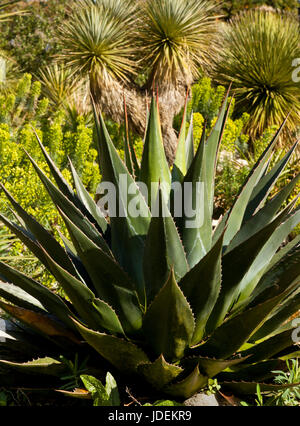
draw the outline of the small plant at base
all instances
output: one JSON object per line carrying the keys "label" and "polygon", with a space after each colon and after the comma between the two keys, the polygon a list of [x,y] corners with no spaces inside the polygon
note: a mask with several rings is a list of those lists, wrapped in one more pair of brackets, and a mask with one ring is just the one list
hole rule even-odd
{"label": "small plant at base", "polygon": [[300,371],[299,359],[286,360],[287,371],[273,371],[274,374],[279,374],[274,378],[275,383],[280,384],[292,384],[294,385],[299,384],[298,386],[297,386],[280,391],[274,397],[275,405],[292,406],[300,406]]}
{"label": "small plant at base", "polygon": [[[263,397],[261,393],[260,386],[261,385],[257,384],[256,389],[256,393],[257,399],[255,399],[255,405],[258,406],[262,406],[266,405],[264,402]],[[242,401],[239,403],[243,406],[249,406],[252,405],[244,401]]]}
{"label": "small plant at base", "polygon": [[212,395],[218,392],[221,388],[222,387],[218,384],[218,380],[216,379],[209,379],[207,389],[205,392],[207,395]]}
{"label": "small plant at base", "polygon": [[120,406],[120,399],[117,384],[113,376],[108,372],[106,376],[106,380],[105,387],[101,382],[101,381],[94,377],[89,375],[81,375],[80,377],[86,389],[90,392],[93,399],[93,406]]}
{"label": "small plant at base", "polygon": [[154,404],[148,403],[142,405],[144,406],[181,406],[183,405],[175,401],[171,400],[159,400],[153,403]]}
{"label": "small plant at base", "polygon": [[66,366],[67,370],[69,370],[69,374],[61,376],[60,379],[63,381],[67,381],[64,385],[59,388],[62,390],[72,390],[79,387],[80,379],[82,374],[84,374],[87,370],[86,368],[88,360],[88,356],[80,365],[79,363],[78,354],[76,354],[75,357],[74,362],[71,361],[61,355],[60,358],[61,362]]}

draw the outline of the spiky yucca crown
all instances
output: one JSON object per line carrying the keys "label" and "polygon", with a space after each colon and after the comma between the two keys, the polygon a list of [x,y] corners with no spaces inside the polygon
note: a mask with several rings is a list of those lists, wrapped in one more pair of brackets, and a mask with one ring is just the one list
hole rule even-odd
{"label": "spiky yucca crown", "polygon": [[[57,186],[46,176],[30,156],[30,160],[65,222],[71,241],[64,237],[65,249],[4,190],[16,213],[19,223],[14,223],[2,215],[1,219],[30,249],[53,274],[72,304],[33,280],[0,261],[0,271],[7,281],[0,285],[0,293],[10,304],[0,302],[1,307],[15,318],[49,339],[62,351],[61,338],[65,339],[64,346],[72,351],[80,351],[82,338],[114,367],[130,375],[138,374],[153,386],[174,396],[188,397],[206,385],[210,377],[217,377],[227,385],[242,392],[255,392],[256,381],[272,378],[272,373],[284,359],[291,357],[295,351],[293,324],[284,322],[299,308],[300,238],[296,238],[278,252],[281,244],[300,221],[300,209],[294,209],[296,200],[281,209],[299,179],[299,175],[268,202],[268,194],[295,150],[297,144],[269,171],[269,160],[280,133],[280,129],[252,170],[233,205],[213,231],[212,222],[215,172],[217,154],[228,112],[227,95],[214,128],[207,139],[204,133],[198,151],[194,153],[191,127],[186,137],[186,107],[178,141],[177,156],[171,173],[165,159],[157,102],[153,97],[148,122],[141,165],[137,160],[130,140],[125,137],[125,164],[120,158],[108,134],[102,117],[95,116],[96,137],[103,180],[115,184],[117,205],[128,211],[131,202],[138,206],[141,215],[111,216],[108,222],[83,186],[71,163],[76,193],[66,182],[41,143],[41,148]],[[204,190],[203,220],[192,227],[186,227],[187,222],[196,218],[197,213],[187,216],[184,208],[181,217],[161,214],[169,209],[166,202],[170,196],[168,189],[173,181],[184,191],[186,182],[192,185],[192,199],[197,197],[197,183],[202,182]],[[156,203],[160,203],[159,214],[153,217],[136,181],[144,183],[149,190],[154,183]],[[37,363],[21,364],[2,361],[2,366],[30,371]],[[38,371],[47,373],[54,362],[57,374],[57,359],[39,362]],[[118,184],[121,175],[134,190],[126,194]],[[273,389],[275,385],[267,382],[261,385],[263,389]]]}

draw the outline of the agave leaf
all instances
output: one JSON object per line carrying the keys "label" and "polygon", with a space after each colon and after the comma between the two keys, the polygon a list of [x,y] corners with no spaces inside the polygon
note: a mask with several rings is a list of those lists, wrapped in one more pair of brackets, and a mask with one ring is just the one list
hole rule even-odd
{"label": "agave leaf", "polygon": [[96,309],[100,317],[98,321],[101,326],[106,330],[107,330],[113,334],[119,334],[123,335],[125,334],[121,323],[116,313],[113,309],[112,307],[102,300],[95,298],[92,303],[93,305]]}
{"label": "agave leaf", "polygon": [[267,299],[276,295],[281,291],[285,290],[295,279],[299,281],[300,273],[300,247],[297,247],[285,256],[285,257],[266,273],[265,273],[256,287],[251,298],[252,300],[250,306],[254,304],[261,303]]}
{"label": "agave leaf", "polygon": [[94,331],[85,327],[77,321],[73,320],[83,338],[104,358],[117,368],[117,369],[129,374],[136,372],[139,365],[149,362],[149,360],[147,356],[139,347],[132,343],[123,339],[117,337]]}
{"label": "agave leaf", "polygon": [[247,395],[255,394],[257,389],[257,385],[259,385],[261,394],[262,393],[277,392],[284,389],[287,389],[299,386],[299,383],[293,384],[272,384],[252,382],[243,382],[245,381],[237,382],[223,382],[219,384],[223,387],[228,388],[236,394]]}
{"label": "agave leaf", "polygon": [[[212,218],[207,201],[208,194],[205,179],[206,162],[205,153],[205,128],[204,126],[202,137],[196,154],[185,178],[183,183],[184,193],[184,202],[183,217],[181,220],[181,230],[183,242],[187,255],[188,262],[191,268],[198,263],[201,258],[207,253],[211,246],[212,236]],[[190,206],[195,212],[186,212],[186,206]],[[201,201],[201,194],[202,196],[202,204]]]}
{"label": "agave leaf", "polygon": [[253,216],[245,223],[237,233],[233,239],[230,243],[227,249],[229,251],[240,244],[248,238],[253,235],[260,230],[272,220],[283,204],[289,196],[298,182],[300,178],[300,174],[295,178],[287,185],[270,201]]}
{"label": "agave leaf", "polygon": [[38,304],[44,309],[53,314],[69,327],[74,328],[72,321],[70,321],[69,317],[71,312],[67,306],[60,297],[42,285],[31,278],[25,275],[6,264],[0,261],[0,272],[4,274],[7,279],[14,283],[14,286],[11,287],[11,292],[15,292],[15,286],[19,287],[24,292],[28,293],[34,300],[38,301]]}
{"label": "agave leaf", "polygon": [[0,281],[0,296],[7,301],[11,303],[26,309],[33,310],[45,310],[41,303],[36,299],[29,294],[18,287],[10,283]]}
{"label": "agave leaf", "polygon": [[53,319],[48,315],[38,312],[33,311],[23,308],[16,306],[10,305],[0,300],[0,307],[6,312],[18,320],[27,325],[31,327],[42,334],[46,336],[57,338],[58,337],[62,337],[74,343],[79,344],[79,341],[74,333],[67,329],[59,322]]}
{"label": "agave leaf", "polygon": [[[42,263],[46,266],[47,262],[43,251],[38,244],[38,242],[33,234],[24,227],[21,227],[17,224],[10,221],[10,220],[0,213],[0,218],[3,223],[19,238]],[[69,263],[69,259],[67,259],[67,263]],[[72,266],[71,264],[71,268],[73,269]]]}
{"label": "agave leaf", "polygon": [[276,359],[271,359],[271,360],[255,363],[257,364],[242,366],[242,368],[239,364],[237,368],[233,368],[232,371],[225,371],[221,372],[218,376],[218,382],[240,381],[249,381],[253,380],[257,381],[261,381],[273,378],[275,374],[271,371],[282,369],[284,368],[285,364],[282,360]]}
{"label": "agave leaf", "polygon": [[124,97],[124,121],[125,127],[124,144],[125,164],[129,172],[132,176],[136,177],[135,172],[132,155],[131,154],[129,135],[128,118],[127,113],[127,109],[126,105],[125,96]]}
{"label": "agave leaf", "polygon": [[216,359],[204,358],[197,358],[197,360],[199,367],[200,371],[206,376],[210,378],[214,377],[222,371],[228,368],[230,368],[239,364],[246,359],[244,358],[239,358],[241,357],[233,359],[225,360]]}
{"label": "agave leaf", "polygon": [[182,121],[177,144],[176,154],[172,170],[172,182],[181,182],[186,174],[187,170],[186,153],[186,147],[185,143],[186,139],[186,133],[187,111],[188,94],[187,92],[184,108]]}
{"label": "agave leaf", "polygon": [[184,372],[182,368],[173,364],[168,364],[162,355],[152,363],[143,364],[139,365],[138,369],[138,373],[142,375],[151,385],[158,389],[160,389],[171,382],[173,380],[181,373]]}
{"label": "agave leaf", "polygon": [[[143,196],[138,187],[119,156],[108,134],[105,124],[101,115],[99,121],[95,112],[95,119],[100,165],[102,172],[104,181],[114,184],[116,191],[116,201],[120,211],[115,218],[112,214],[110,218],[111,224],[112,250],[117,260],[123,268],[127,271],[134,281],[136,285],[140,300],[143,300],[145,294],[142,263],[142,255],[144,248],[144,241],[149,227],[151,214]],[[139,206],[139,213],[138,217],[133,217],[128,206],[133,203]],[[119,184],[122,176],[125,177],[125,181],[126,189]],[[128,193],[127,188],[133,189],[136,194]]]}
{"label": "agave leaf", "polygon": [[284,257],[298,246],[300,242],[300,235],[298,235],[292,240],[288,243],[282,248],[274,255],[269,263],[267,268],[265,269],[265,273],[269,271],[275,265],[283,259],[283,257]]}
{"label": "agave leaf", "polygon": [[124,99],[124,112],[125,134],[124,143],[125,163],[127,168],[130,174],[135,178],[139,176],[140,170],[138,162],[133,145],[132,144],[129,133],[127,110],[125,99],[125,96]]}
{"label": "agave leaf", "polygon": [[260,207],[265,200],[281,174],[287,164],[291,158],[297,147],[299,140],[294,145],[288,152],[273,168],[270,172],[261,178],[259,182],[255,187],[253,191],[244,214],[243,222],[247,222],[251,217]]}
{"label": "agave leaf", "polygon": [[[300,294],[298,294],[290,298],[280,306],[279,310],[272,315],[255,334],[251,337],[251,341],[255,341],[263,339],[267,337],[276,330],[287,320],[300,309]],[[300,281],[300,275],[299,277],[299,283]]]}
{"label": "agave leaf", "polygon": [[[238,246],[234,248],[223,256],[222,263],[223,276],[221,292],[210,317],[208,321],[207,328],[209,332],[213,331],[217,326],[221,324],[229,310],[237,298],[242,288],[241,283],[246,272],[247,272],[266,243],[273,234],[275,230],[284,219],[290,210],[292,205],[290,205],[285,209],[269,224]],[[234,270],[231,266],[234,265]]]}
{"label": "agave leaf", "polygon": [[133,290],[133,285],[126,273],[122,270],[113,257],[108,255],[91,240],[62,212],[60,212],[65,222],[73,242],[76,251],[93,280],[100,297],[111,299],[105,296],[105,291],[109,292],[108,283],[102,282],[105,281],[105,276],[109,275],[108,281],[116,284],[129,290]]}
{"label": "agave leaf", "polygon": [[175,279],[173,269],[166,283],[159,292],[146,312],[144,319],[143,328],[145,334],[154,351],[158,355],[163,354],[167,360],[179,360],[184,354],[185,350],[191,342],[195,324],[193,314],[187,301],[179,287]]}
{"label": "agave leaf", "polygon": [[71,161],[69,159],[72,174],[74,181],[77,195],[80,200],[90,214],[99,226],[103,233],[105,233],[107,229],[108,225],[106,219],[97,205],[84,186],[75,169]]}
{"label": "agave leaf", "polygon": [[205,155],[204,153],[205,161],[205,180],[207,191],[207,201],[211,217],[213,212],[214,195],[215,179],[215,174],[217,163],[217,156],[219,147],[228,116],[230,107],[230,103],[227,108],[227,106],[230,89],[229,88],[224,100],[217,120],[213,129],[210,134],[205,144]]}
{"label": "agave leaf", "polygon": [[194,370],[188,377],[181,381],[177,383],[169,385],[164,388],[164,391],[171,395],[175,397],[183,397],[186,399],[192,396],[202,388],[206,386],[208,382],[208,377],[201,374],[197,365]]}
{"label": "agave leaf", "polygon": [[55,180],[56,183],[62,193],[73,203],[79,208],[77,204],[78,200],[69,184],[67,182],[53,161],[45,148],[36,132],[34,131],[35,135],[43,154],[46,161],[50,170],[51,174]]}
{"label": "agave leaf", "polygon": [[241,189],[239,194],[236,199],[231,209],[228,217],[227,226],[227,230],[225,235],[224,242],[225,246],[227,246],[238,231],[240,229],[247,206],[252,194],[254,189],[262,175],[266,164],[278,139],[285,122],[284,122],[278,131],[255,165],[252,169],[245,183]]}
{"label": "agave leaf", "polygon": [[69,217],[72,222],[76,224],[86,235],[100,247],[109,254],[111,253],[109,248],[106,242],[103,237],[93,224],[84,216],[81,212],[51,181],[42,171],[38,166],[34,160],[27,154],[45,188],[46,189],[55,205]]}
{"label": "agave leaf", "polygon": [[108,255],[96,245],[61,212],[61,213],[80,259],[89,275],[100,299],[112,306],[116,309],[124,326],[130,331],[141,326],[141,318],[142,314],[139,306],[139,302],[133,284],[127,275],[118,264],[113,257]]}
{"label": "agave leaf", "polygon": [[32,374],[56,376],[60,376],[66,368],[64,364],[57,360],[49,357],[45,357],[22,363],[12,362],[4,360],[0,360],[0,366],[6,366],[14,370],[16,370],[22,373],[28,374]]}
{"label": "agave leaf", "polygon": [[193,113],[192,111],[189,128],[187,136],[185,143],[185,147],[186,149],[185,153],[186,159],[186,169],[188,170],[190,167],[192,163],[194,156],[194,148],[193,129]]}
{"label": "agave leaf", "polygon": [[[300,209],[298,208],[288,215],[288,219],[277,228],[267,242],[262,248],[256,258],[240,283],[240,292],[238,301],[241,303],[246,300],[255,288],[263,275],[269,267],[273,257],[280,246],[292,231],[300,222]],[[280,253],[276,256],[278,260]]]}
{"label": "agave leaf", "polygon": [[221,235],[224,231],[225,230],[229,215],[230,211],[227,211],[224,215],[220,217],[216,227],[214,231],[213,230],[212,243],[214,245],[220,237]]}
{"label": "agave leaf", "polygon": [[[5,194],[15,209],[24,221],[36,240],[53,258],[59,264],[71,273],[76,275],[76,272],[72,264],[65,251],[62,247],[48,231],[41,225],[18,204],[7,190],[0,184]],[[0,216],[1,220],[26,244],[33,253],[37,255],[44,264],[45,256],[40,255],[40,251],[36,246],[35,242],[30,234],[16,225],[13,224],[1,214]]]}
{"label": "agave leaf", "polygon": [[81,260],[78,256],[78,254],[72,242],[68,239],[58,230],[57,230],[59,235],[63,242],[67,253],[73,264],[78,274],[78,276],[79,280],[84,282],[91,290],[95,292],[95,289],[93,283],[84,266]]}
{"label": "agave leaf", "polygon": [[[168,200],[171,183],[171,176],[165,154],[161,131],[160,118],[159,119],[158,101],[154,95],[151,102],[150,112],[142,157],[140,173],[140,181],[146,183],[148,190],[148,205],[151,206],[151,202],[156,200],[159,183],[161,184],[165,200]],[[152,187],[155,191],[150,191]]]}
{"label": "agave leaf", "polygon": [[36,344],[40,346],[39,349],[41,349],[41,341],[45,342],[45,340],[36,332],[32,329],[21,323],[16,321],[11,316],[11,319],[7,319],[1,318],[2,320],[0,324],[0,333],[2,338],[1,341],[1,346],[8,343],[16,343],[16,352],[27,354],[32,354],[39,348],[35,346]]}
{"label": "agave leaf", "polygon": [[[81,211],[82,215],[87,217],[90,222],[98,228],[101,232],[105,232],[107,227],[107,223],[101,212],[94,208],[92,203],[88,199],[88,194],[81,182],[78,176],[74,179],[77,192],[76,196],[73,190],[64,178],[62,174],[53,161],[43,145],[40,140],[37,134],[35,133],[37,139],[51,173],[59,189],[62,193],[77,209]],[[78,186],[80,186],[80,191],[78,191]]]}
{"label": "agave leaf", "polygon": [[67,396],[80,399],[88,399],[88,400],[92,399],[92,394],[91,396],[90,392],[85,389],[77,388],[76,388],[72,391],[68,391],[59,389],[55,391],[58,392]]}
{"label": "agave leaf", "polygon": [[113,333],[123,333],[123,330],[120,324],[120,322],[113,308],[103,301],[97,299],[92,291],[84,284],[76,278],[71,275],[57,264],[52,258],[48,257],[49,268],[60,284],[71,301],[77,311],[84,321],[86,321],[88,325],[96,329],[103,331],[103,329],[111,331]]}
{"label": "agave leaf", "polygon": [[179,235],[172,217],[164,200],[161,188],[159,188],[156,203],[155,210],[157,214],[152,217],[146,241],[144,256],[144,272],[147,296],[147,303],[149,304],[165,283],[169,276],[171,269],[174,269],[175,280],[179,280],[188,272],[188,266],[185,253]]}
{"label": "agave leaf", "polygon": [[224,359],[226,359],[238,351],[249,339],[263,324],[272,311],[286,296],[290,290],[290,288],[280,295],[268,300],[265,302],[250,309],[245,310],[234,317],[224,322],[221,326],[217,328],[205,343],[193,351],[201,356],[214,357]]}
{"label": "agave leaf", "polygon": [[253,346],[249,349],[240,353],[243,356],[248,356],[246,363],[255,363],[270,359],[270,358],[274,357],[279,353],[285,349],[291,346],[295,343],[292,338],[292,334],[291,330],[286,330],[285,332],[277,334],[266,340]]}
{"label": "agave leaf", "polygon": [[300,357],[300,351],[294,351],[295,348],[293,347],[290,353],[282,355],[280,355],[280,360],[285,361],[291,360],[292,359],[296,359]]}
{"label": "agave leaf", "polygon": [[195,329],[191,344],[194,345],[200,342],[204,334],[206,323],[218,298],[221,287],[221,264],[222,248],[224,232],[219,239],[219,240],[199,263],[185,275],[179,284],[185,296],[190,304],[195,317]]}

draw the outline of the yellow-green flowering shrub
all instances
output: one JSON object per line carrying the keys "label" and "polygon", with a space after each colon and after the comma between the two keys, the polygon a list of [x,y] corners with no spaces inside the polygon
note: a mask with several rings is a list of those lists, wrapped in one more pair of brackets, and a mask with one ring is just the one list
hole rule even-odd
{"label": "yellow-green flowering shrub", "polygon": [[[57,228],[64,226],[54,206],[24,151],[24,149],[35,159],[40,167],[48,174],[48,168],[37,142],[33,129],[30,124],[25,124],[15,131],[7,124],[1,123],[0,128],[0,180],[22,206],[40,222],[58,237]],[[97,162],[97,152],[93,147],[93,132],[79,119],[75,131],[64,131],[64,119],[62,114],[58,113],[56,117],[52,118],[47,124],[43,124],[42,128],[36,127],[37,134],[60,168],[66,180],[72,184],[71,174],[68,165],[68,157],[70,158],[90,193],[94,194],[101,177]],[[3,192],[0,196],[0,211],[10,217],[9,204]],[[16,242],[10,252],[10,256],[22,256],[26,254],[22,245]],[[25,262],[17,265],[25,268],[26,272],[35,273],[39,265],[35,263]],[[53,284],[49,276],[43,276],[43,283]]]}
{"label": "yellow-green flowering shrub", "polygon": [[[222,86],[213,87],[211,79],[207,77],[202,77],[197,84],[192,85],[190,99],[187,106],[187,115],[188,119],[187,130],[189,126],[189,120],[193,111],[193,132],[195,147],[197,148],[201,139],[204,123],[206,120],[207,135],[211,131],[217,119],[218,113],[223,101],[226,89]],[[243,134],[243,129],[249,118],[249,114],[245,113],[238,119],[234,120],[231,117],[233,113],[235,104],[235,100],[231,98],[231,106],[228,119],[223,136],[221,149],[234,153],[240,150],[246,151],[249,137]],[[175,130],[179,131],[183,113],[183,109],[174,119],[174,126]]]}
{"label": "yellow-green flowering shrub", "polygon": [[[240,119],[234,120],[229,118],[225,127],[223,136],[222,141],[221,149],[234,153],[241,147],[246,147],[249,139],[247,135],[242,134],[244,126],[247,121],[249,116],[245,113]],[[193,118],[193,132],[195,147],[197,148],[199,144],[201,137],[205,120],[201,113],[194,113]],[[214,118],[211,123],[211,126],[207,130],[207,132],[210,132],[216,122],[216,118]]]}

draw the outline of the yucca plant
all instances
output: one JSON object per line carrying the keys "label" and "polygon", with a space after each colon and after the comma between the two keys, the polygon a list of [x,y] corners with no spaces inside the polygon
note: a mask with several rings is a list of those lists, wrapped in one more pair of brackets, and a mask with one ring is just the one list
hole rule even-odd
{"label": "yucca plant", "polygon": [[235,91],[237,113],[247,112],[251,115],[246,128],[251,136],[255,137],[262,134],[265,129],[272,125],[280,125],[286,115],[290,114],[286,127],[293,131],[299,122],[300,94],[300,85],[292,80],[293,69],[292,61],[300,56],[299,22],[296,17],[285,14],[260,10],[255,10],[239,14],[228,24],[223,24],[222,37],[219,52],[215,57],[213,74],[216,80],[223,85],[227,85],[231,82]]}
{"label": "yucca plant", "polygon": [[[282,129],[281,127],[252,170],[233,205],[213,231],[212,225],[215,173],[217,154],[228,112],[227,95],[214,128],[207,139],[204,133],[196,154],[193,149],[192,128],[185,138],[185,114],[179,138],[176,158],[172,172],[168,168],[161,135],[158,106],[154,96],[150,109],[141,165],[137,161],[129,139],[125,137],[125,164],[120,158],[108,134],[102,116],[95,115],[95,130],[103,181],[114,185],[117,205],[124,214],[113,214],[111,206],[108,220],[84,188],[71,163],[76,193],[66,182],[41,143],[41,147],[56,184],[49,179],[29,155],[30,160],[65,222],[70,237],[64,237],[65,249],[3,189],[14,209],[19,223],[10,221],[1,214],[1,219],[32,251],[51,272],[67,296],[67,301],[53,293],[42,285],[5,264],[0,262],[0,271],[7,281],[1,285],[0,294],[8,301],[0,303],[1,308],[22,324],[25,330],[31,329],[56,345],[63,343],[64,348],[52,349],[52,357],[24,363],[1,360],[1,368],[57,375],[61,363],[54,353],[65,348],[77,352],[88,347],[99,354],[98,366],[105,360],[134,382],[138,377],[166,394],[182,398],[188,397],[207,385],[209,378],[217,377],[222,384],[242,393],[255,393],[257,381],[262,391],[277,389],[272,381],[273,373],[284,360],[298,355],[292,322],[285,322],[299,309],[300,237],[283,246],[282,244],[300,220],[300,210],[294,208],[296,200],[280,209],[299,180],[299,175],[269,201],[268,194],[296,148],[296,144],[275,167],[268,171],[269,161]],[[183,189],[183,206],[191,200],[194,210],[180,212],[177,195]],[[196,211],[199,181],[204,192],[201,218]],[[142,188],[153,188],[148,205]],[[119,182],[120,176],[130,189],[126,192]],[[38,334],[31,334],[31,345]],[[28,343],[24,330],[21,338]],[[14,342],[20,352],[23,346]]]}
{"label": "yucca plant", "polygon": [[162,129],[167,156],[170,163],[174,160],[177,138],[172,126],[174,115],[179,112],[178,108],[183,104],[187,87],[198,77],[199,69],[207,66],[213,56],[217,29],[215,15],[217,10],[215,3],[210,0],[146,0],[134,1],[128,0],[80,0],[68,19],[61,27],[60,33],[62,52],[59,57],[76,76],[80,75],[89,79],[91,91],[96,104],[104,113],[115,121],[122,122],[122,94],[126,94],[129,121],[133,130],[143,137],[146,122],[145,118],[148,95],[154,85],[159,86]]}
{"label": "yucca plant", "polygon": [[69,68],[66,69],[63,65],[59,65],[55,63],[40,69],[36,77],[41,84],[41,94],[50,100],[52,108],[56,110],[59,106],[66,111],[71,122],[75,124],[79,115],[83,116],[88,120],[90,115],[92,119],[91,107],[87,88],[88,84],[87,80],[74,76]]}

